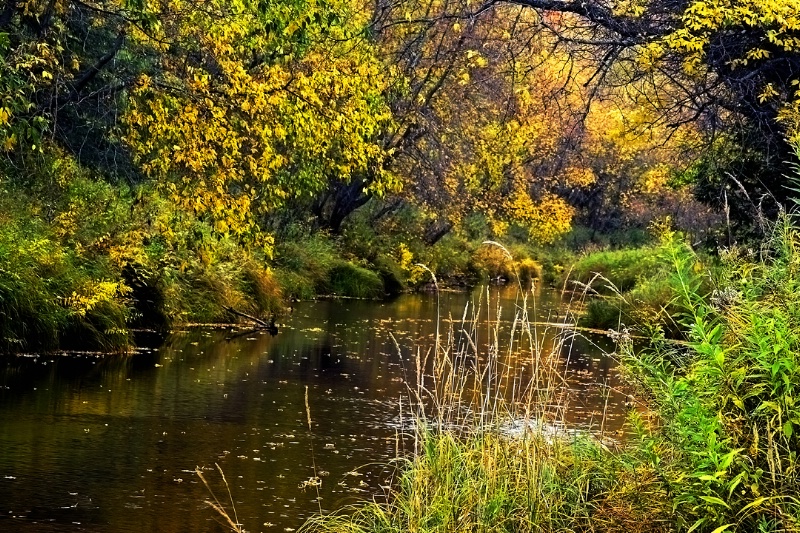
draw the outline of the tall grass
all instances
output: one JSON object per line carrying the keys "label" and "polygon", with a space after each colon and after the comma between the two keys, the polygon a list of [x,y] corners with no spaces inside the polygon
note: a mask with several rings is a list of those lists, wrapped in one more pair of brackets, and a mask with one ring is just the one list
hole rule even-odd
{"label": "tall grass", "polygon": [[[409,420],[408,441],[413,443],[409,456],[403,458],[386,503],[366,502],[327,516],[314,517],[305,524],[303,531],[397,532],[526,531],[657,531],[665,525],[663,505],[653,506],[652,501],[663,501],[664,494],[656,482],[653,468],[633,468],[632,456],[612,454],[595,436],[567,431],[563,416],[568,406],[565,372],[574,330],[543,331],[533,323],[536,291],[521,284],[517,306],[510,310],[490,306],[488,297],[467,308],[460,320],[450,321],[435,349],[416,353],[409,362],[413,368],[405,420]],[[511,321],[509,329],[502,328],[501,320],[507,312]],[[488,319],[489,329],[478,328],[478,317]]]}
{"label": "tall grass", "polygon": [[27,215],[22,216],[12,208],[3,209],[5,202],[0,202],[0,208],[4,213],[0,218],[0,352],[53,348],[59,345],[70,344],[79,338],[83,341],[82,348],[112,350],[127,347],[128,339],[125,323],[128,313],[124,300],[126,288],[115,280],[107,267],[102,264],[81,264],[81,259],[74,250],[63,245],[49,226]]}
{"label": "tall grass", "polygon": [[[658,419],[658,430],[651,433],[648,445],[659,452],[649,462],[658,469],[661,482],[670,495],[677,527],[702,531],[800,531],[800,472],[798,468],[800,409],[796,402],[800,381],[800,234],[785,218],[777,223],[772,234],[758,252],[736,249],[722,251],[723,267],[717,273],[697,272],[694,252],[676,239],[670,249],[675,303],[681,309],[677,317],[689,342],[684,346],[667,344],[656,335],[648,349],[636,351],[631,344],[624,345],[628,368],[643,385]],[[710,294],[702,289],[710,279],[716,287]]]}
{"label": "tall grass", "polygon": [[125,351],[131,343],[131,328],[168,328],[171,323],[235,321],[238,317],[228,311],[231,307],[252,315],[270,315],[282,309],[282,293],[271,270],[266,267],[265,254],[246,248],[232,238],[212,235],[207,224],[191,216],[175,212],[175,208],[144,189],[139,191],[139,198],[83,175],[67,176],[50,188],[62,188],[33,198],[29,192],[9,185],[0,199],[0,352],[64,349]]}
{"label": "tall grass", "polygon": [[[642,248],[594,252],[579,259],[562,277],[562,286],[590,293],[592,297],[587,300],[586,311],[580,320],[581,324],[592,328],[619,329],[626,327],[644,336],[658,330],[675,339],[685,338],[681,326],[675,318],[681,311],[674,296],[674,265],[671,257],[673,233],[666,224],[653,224],[652,230],[658,241]],[[694,253],[691,267],[697,271],[716,268],[715,260]],[[696,287],[700,291],[711,291],[710,278],[698,278],[702,286]]]}
{"label": "tall grass", "polygon": [[[523,296],[514,317],[508,351],[527,357],[532,371],[523,375],[511,373],[497,342],[499,328],[489,331],[492,341],[484,349],[470,320],[448,333],[440,351],[431,354],[435,371],[428,377],[418,372],[414,394],[413,454],[404,460],[386,503],[368,502],[308,521],[306,531],[398,532],[521,531],[599,531],[800,532],[800,405],[796,399],[800,385],[800,232],[785,218],[776,224],[771,236],[758,250],[732,249],[721,252],[721,267],[708,270],[678,234],[664,232],[660,254],[668,267],[672,317],[685,341],[668,341],[657,323],[650,330],[651,336],[645,343],[620,334],[619,352],[628,375],[649,407],[645,413],[631,412],[629,440],[612,450],[590,436],[557,436],[558,412],[566,405],[561,398],[563,369],[557,355],[570,338],[561,334],[550,344],[532,327],[525,308],[536,303]],[[516,435],[503,430],[508,420],[518,421]]]}

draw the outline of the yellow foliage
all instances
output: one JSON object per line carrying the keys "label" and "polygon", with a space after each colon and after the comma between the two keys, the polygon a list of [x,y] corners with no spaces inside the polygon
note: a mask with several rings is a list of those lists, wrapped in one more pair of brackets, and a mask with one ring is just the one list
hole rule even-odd
{"label": "yellow foliage", "polygon": [[372,192],[380,194],[397,189],[397,180],[382,167],[387,154],[378,139],[392,119],[382,95],[386,87],[382,68],[368,43],[354,36],[345,45],[334,36],[315,35],[307,48],[281,62],[265,62],[254,68],[248,66],[253,50],[274,48],[301,31],[315,11],[300,13],[286,25],[282,35],[261,34],[260,21],[254,6],[215,0],[183,19],[174,20],[166,31],[192,40],[213,63],[188,66],[179,58],[161,81],[140,76],[124,119],[127,129],[125,137],[143,171],[160,182],[173,202],[199,216],[208,217],[217,233],[247,236],[254,228],[254,215],[279,208],[288,198],[315,195],[331,181],[348,182],[361,173],[377,173]]}
{"label": "yellow foliage", "polygon": [[416,284],[429,275],[425,268],[415,262],[413,254],[405,243],[400,243],[394,255],[399,265],[405,273],[408,281],[412,284]]}
{"label": "yellow foliage", "polygon": [[64,298],[63,303],[66,307],[70,308],[77,316],[83,317],[100,304],[105,303],[113,302],[115,298],[128,294],[132,290],[122,282],[102,281],[92,281],[77,291],[75,291],[68,297]]}
{"label": "yellow foliage", "polygon": [[518,189],[510,196],[507,207],[510,219],[522,224],[528,228],[530,238],[534,241],[541,244],[550,244],[559,237],[570,230],[572,219],[574,215],[574,208],[563,199],[551,193],[545,194],[538,202],[534,202],[528,194]]}
{"label": "yellow foliage", "polygon": [[500,277],[506,279],[512,279],[514,272],[514,267],[512,259],[500,247],[488,245],[483,245],[476,250],[472,258],[473,263],[478,269],[491,278],[495,278]]}
{"label": "yellow foliage", "polygon": [[588,167],[570,166],[564,171],[564,179],[567,184],[578,187],[587,187],[593,184],[597,178],[592,168]]}
{"label": "yellow foliage", "polygon": [[800,98],[796,97],[792,101],[787,103],[780,111],[778,117],[779,121],[787,127],[787,135],[788,139],[793,146],[800,146]]}
{"label": "yellow foliage", "polygon": [[[703,65],[712,40],[720,35],[746,34],[755,36],[742,40],[741,50],[731,46],[726,52],[732,55],[726,62],[726,67],[735,70],[746,66],[751,72],[757,72],[759,64],[767,62],[777,53],[800,53],[800,3],[794,0],[694,0],[683,12],[680,26],[661,40],[665,49],[677,52],[684,57],[684,70],[691,75],[705,76]],[[761,104],[774,99],[779,103],[779,119],[788,124],[790,137],[798,134],[792,125],[797,122],[792,118],[795,113],[798,94],[785,94],[771,84],[768,77],[759,81],[755,78],[754,94],[758,95],[758,100]]]}
{"label": "yellow foliage", "polygon": [[525,258],[518,261],[515,269],[518,277],[523,283],[542,278],[542,265],[533,259]]}
{"label": "yellow foliage", "polygon": [[640,179],[639,189],[646,194],[656,194],[663,190],[666,187],[671,174],[672,169],[665,163],[659,163],[644,171]]}

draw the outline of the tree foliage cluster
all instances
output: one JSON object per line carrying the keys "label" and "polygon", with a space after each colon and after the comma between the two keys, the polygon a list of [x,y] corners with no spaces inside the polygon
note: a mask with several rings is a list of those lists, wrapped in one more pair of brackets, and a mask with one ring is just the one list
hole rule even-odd
{"label": "tree foliage cluster", "polygon": [[[394,234],[384,253],[352,251],[354,261],[365,267],[391,256],[396,264],[414,264],[408,253],[452,235],[491,238],[516,235],[541,245],[557,241],[578,225],[594,233],[644,227],[665,214],[695,230],[699,218],[709,227],[721,220],[693,197],[720,208],[731,222],[745,225],[784,201],[783,164],[798,137],[797,6],[785,0],[724,2],[515,0],[478,3],[431,0],[298,0],[284,1],[246,0],[5,0],[0,7],[0,182],[57,241],[82,261],[103,263],[98,282],[157,284],[169,271],[183,275],[194,265],[213,267],[216,246],[237,246],[265,271],[296,232],[325,231],[356,249],[360,227]],[[121,222],[84,244],[75,236],[107,215]],[[104,209],[86,214],[79,209],[94,202],[88,181],[112,191]]]}

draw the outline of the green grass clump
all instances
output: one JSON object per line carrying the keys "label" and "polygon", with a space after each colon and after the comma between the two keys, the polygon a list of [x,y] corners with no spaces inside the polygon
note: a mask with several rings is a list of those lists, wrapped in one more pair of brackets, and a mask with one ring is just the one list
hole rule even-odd
{"label": "green grass clump", "polygon": [[[664,495],[648,493],[653,487],[652,472],[645,469],[634,471],[590,439],[548,441],[533,431],[517,438],[510,438],[491,433],[460,437],[451,432],[426,431],[421,437],[419,453],[400,467],[399,478],[388,504],[367,503],[334,515],[313,519],[304,526],[303,531],[324,532],[431,532],[541,532],[574,531],[643,532],[666,531],[662,506],[655,507],[646,498]],[[638,482],[638,494],[631,490]]]}
{"label": "green grass clump", "polygon": [[[636,249],[593,252],[583,257],[569,270],[565,272],[564,285],[588,295],[586,311],[580,321],[583,326],[601,329],[627,327],[645,335],[655,328],[673,338],[683,338],[681,328],[674,317],[679,310],[675,305],[675,297],[671,281],[674,267],[669,256],[673,242],[671,237],[662,239],[659,243]],[[710,260],[695,255],[692,267],[696,272],[709,268]],[[707,279],[701,287],[707,291],[710,285]]]}
{"label": "green grass clump", "polygon": [[580,319],[581,326],[602,329],[619,329],[622,325],[635,329],[641,333],[646,333],[653,328],[659,328],[673,338],[681,338],[680,326],[674,321],[673,314],[676,310],[673,300],[674,295],[665,270],[652,278],[640,280],[630,291],[609,296],[605,295],[594,295],[588,298],[585,313]]}
{"label": "green grass clump", "polygon": [[340,296],[360,298],[377,298],[383,296],[385,292],[382,271],[387,277],[396,271],[388,261],[384,260],[381,267],[370,268],[342,258],[342,253],[335,241],[323,233],[319,233],[312,235],[298,235],[292,240],[277,244],[275,252],[275,275],[284,295],[294,299],[311,299],[317,296]]}
{"label": "green grass clump", "polygon": [[565,275],[569,276],[568,283],[577,282],[586,285],[591,284],[592,290],[602,294],[609,295],[619,292],[625,293],[633,289],[641,280],[646,279],[658,273],[661,268],[661,264],[658,259],[658,250],[652,247],[644,247],[635,249],[609,250],[590,253],[579,259]]}
{"label": "green grass clump", "polygon": [[623,318],[620,299],[609,297],[597,297],[591,298],[587,301],[585,313],[581,316],[580,323],[586,327],[598,329],[620,329]]}
{"label": "green grass clump", "polygon": [[349,262],[341,262],[330,269],[327,281],[321,286],[322,290],[334,295],[361,298],[377,298],[384,295],[384,286],[381,277],[375,272]]}
{"label": "green grass clump", "polygon": [[[800,391],[800,233],[785,220],[778,223],[759,260],[737,250],[724,252],[722,268],[715,272],[697,272],[694,252],[678,241],[673,241],[667,256],[673,271],[670,281],[679,311],[675,314],[689,345],[674,345],[655,335],[649,348],[637,352],[629,343],[623,344],[627,364],[651,399],[651,407],[658,418],[657,428],[645,442],[653,452],[649,463],[658,469],[663,486],[669,491],[676,527],[708,531],[800,532],[800,471],[797,454],[800,444],[800,408],[795,399]],[[712,293],[704,290],[709,277],[717,287]]]}

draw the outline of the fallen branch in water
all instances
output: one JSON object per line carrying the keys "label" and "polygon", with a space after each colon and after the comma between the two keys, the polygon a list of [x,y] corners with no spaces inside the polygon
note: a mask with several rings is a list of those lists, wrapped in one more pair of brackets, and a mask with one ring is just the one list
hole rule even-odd
{"label": "fallen branch in water", "polygon": [[272,330],[277,328],[274,322],[274,319],[269,322],[263,320],[248,314],[239,311],[228,306],[224,306],[225,310],[236,315],[247,319],[263,327],[263,328]]}

